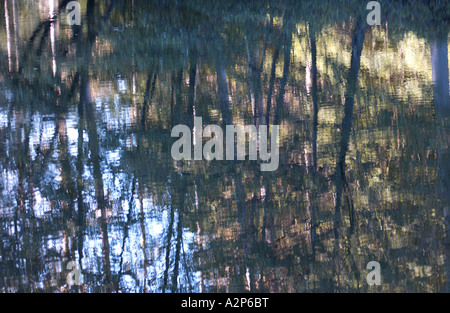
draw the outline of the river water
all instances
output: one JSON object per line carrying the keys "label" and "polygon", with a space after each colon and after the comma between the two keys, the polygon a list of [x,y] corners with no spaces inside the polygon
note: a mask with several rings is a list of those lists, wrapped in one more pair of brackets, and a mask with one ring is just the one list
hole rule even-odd
{"label": "river water", "polygon": [[[450,112],[448,50],[450,4],[443,3],[385,1],[381,8],[381,25],[369,26],[366,21],[367,9],[362,1],[253,1],[239,2],[198,0],[190,1],[79,1],[81,25],[68,25],[66,1],[3,0],[0,9],[0,292],[438,292],[449,291]],[[171,129],[180,123],[192,128],[194,117],[202,117],[203,125],[279,125],[279,167],[273,171],[261,171],[261,160],[205,160],[175,161],[171,155]],[[369,285],[367,264],[373,260],[380,264],[381,285]]]}

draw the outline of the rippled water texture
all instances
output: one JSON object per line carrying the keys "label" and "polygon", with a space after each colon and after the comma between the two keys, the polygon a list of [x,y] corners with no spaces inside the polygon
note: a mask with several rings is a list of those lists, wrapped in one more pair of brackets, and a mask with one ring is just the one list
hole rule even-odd
{"label": "rippled water texture", "polygon": [[[380,26],[369,26],[366,21],[367,11],[365,1],[170,1],[80,0],[81,26],[67,24],[66,1],[1,0],[0,11],[0,292],[434,292],[449,291],[450,168],[449,27],[450,5],[448,1],[382,1]],[[192,127],[194,117],[202,117],[203,124],[280,125],[278,170],[262,173],[259,161],[173,161],[171,129],[179,123]],[[381,285],[368,286],[366,265],[372,260],[380,263]],[[71,286],[68,275],[79,283]]]}

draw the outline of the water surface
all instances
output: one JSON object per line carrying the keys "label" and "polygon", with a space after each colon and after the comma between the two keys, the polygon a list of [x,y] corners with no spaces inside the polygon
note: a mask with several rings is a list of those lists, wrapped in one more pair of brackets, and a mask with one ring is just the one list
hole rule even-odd
{"label": "water surface", "polygon": [[[4,0],[1,6],[0,47],[0,292],[449,292],[450,113],[448,51],[450,5],[445,1],[430,4],[426,1],[384,1],[380,26],[366,25],[367,10],[361,1],[174,1],[105,1],[81,0],[81,26],[68,26],[65,8],[67,1]],[[171,128],[180,123],[192,127],[195,116],[203,118],[203,124],[280,125],[280,159],[277,171],[262,172],[258,161],[204,161],[175,162],[171,156]],[[380,262],[382,279],[381,286],[368,286],[366,265],[371,261]],[[81,267],[80,285],[68,285],[69,261]]]}

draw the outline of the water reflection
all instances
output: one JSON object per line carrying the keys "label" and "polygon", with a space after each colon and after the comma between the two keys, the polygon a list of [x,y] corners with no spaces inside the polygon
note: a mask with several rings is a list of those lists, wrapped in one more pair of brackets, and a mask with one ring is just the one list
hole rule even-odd
{"label": "water reflection", "polygon": [[[68,26],[65,20],[65,1],[42,1],[4,0],[0,56],[0,168],[0,291],[5,292],[243,292],[288,292],[449,291],[449,125],[448,16],[448,5],[417,2],[410,7],[390,2],[383,6],[383,26],[369,27],[365,22],[365,6],[357,2],[340,6],[332,15],[326,2],[281,3],[268,1],[230,6],[227,2],[193,1],[186,3],[167,1],[81,1],[82,26]],[[193,129],[195,116],[201,116],[204,124],[280,124],[280,165],[276,172],[261,172],[257,161],[204,161],[174,162],[170,154],[172,126],[182,123]],[[368,261],[379,261],[382,273],[382,286],[368,286],[366,280]],[[80,285],[68,286],[66,279],[68,262],[78,262],[82,275]]]}

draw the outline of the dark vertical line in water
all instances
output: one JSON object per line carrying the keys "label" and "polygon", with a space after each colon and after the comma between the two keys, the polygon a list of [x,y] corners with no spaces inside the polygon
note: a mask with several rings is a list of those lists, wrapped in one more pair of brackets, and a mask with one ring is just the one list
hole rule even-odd
{"label": "dark vertical line in water", "polygon": [[143,241],[142,244],[142,249],[144,260],[144,293],[147,293],[147,285],[146,287],[147,279],[147,272],[148,260],[146,251],[147,243],[146,238],[145,219],[145,215],[143,205],[143,199],[142,197],[144,190],[142,183],[142,182],[139,178],[138,185],[139,183],[138,190],[138,195],[140,202],[140,215],[139,217],[142,236]]}
{"label": "dark vertical line in water", "polygon": [[353,118],[354,96],[356,90],[358,73],[360,68],[360,62],[367,25],[360,17],[356,23],[352,43],[352,49],[351,64],[347,76],[347,87],[345,96],[344,113],[344,117],[342,123],[342,135],[340,143],[340,150],[337,161],[335,174],[336,184],[336,201],[334,225],[334,233],[336,239],[340,236],[338,230],[341,220],[340,213],[342,193],[343,188],[346,183],[345,178],[345,160],[348,147]]}
{"label": "dark vertical line in water", "polygon": [[14,38],[14,44],[16,63],[16,70],[18,73],[20,65],[19,46],[20,39],[19,26],[19,22],[16,1],[12,0],[12,12],[13,18]]}
{"label": "dark vertical line in water", "polygon": [[170,213],[170,220],[168,228],[167,240],[166,247],[166,254],[165,259],[166,265],[164,273],[163,280],[162,292],[165,293],[167,287],[168,279],[168,274],[170,266],[170,260],[171,240],[173,232],[174,216],[174,208],[173,204],[171,204]]}
{"label": "dark vertical line in water", "polygon": [[318,171],[317,170],[317,142],[318,116],[319,108],[318,99],[317,76],[317,59],[316,40],[314,31],[309,28],[309,32],[311,47],[311,52],[312,64],[311,68],[312,76],[312,90],[313,112],[313,136],[312,140],[313,144],[312,146],[313,162],[314,172]]}
{"label": "dark vertical line in water", "polygon": [[267,95],[266,116],[266,125],[269,125],[270,121],[270,115],[272,100],[273,91],[274,87],[276,70],[276,64],[278,60],[279,56],[279,51],[280,51],[278,46],[276,46],[275,49],[272,59],[272,63],[269,81],[269,86]]}
{"label": "dark vertical line in water", "polygon": [[171,76],[170,93],[170,123],[171,129],[173,128],[175,124],[174,109],[174,82],[173,84],[174,79],[174,75],[172,72]]}
{"label": "dark vertical line in water", "polygon": [[83,193],[84,186],[83,181],[83,172],[84,170],[83,159],[84,152],[83,145],[84,115],[83,105],[81,105],[79,101],[78,110],[79,117],[78,128],[77,158],[76,162],[77,180],[76,178],[77,186],[77,212],[78,216],[77,227],[78,225],[77,233],[79,261],[79,266],[81,270],[82,270],[83,248],[83,238],[85,226],[85,207]]}
{"label": "dark vertical line in water", "polygon": [[248,60],[249,76],[250,83],[249,84],[251,93],[253,94],[254,104],[254,123],[257,127],[264,123],[263,100],[262,93],[261,80],[261,76],[262,68],[258,66],[259,60],[257,59],[258,51],[258,47],[259,46],[255,45],[255,49],[252,56],[252,51],[248,51],[249,56]]}
{"label": "dark vertical line in water", "polygon": [[124,229],[124,235],[122,241],[122,245],[121,252],[119,258],[120,258],[119,265],[119,271],[117,276],[116,291],[117,292],[119,292],[119,286],[121,277],[123,273],[123,254],[125,250],[125,247],[126,241],[129,236],[129,230],[130,224],[132,220],[132,214],[135,208],[134,203],[134,196],[136,185],[136,179],[134,176],[132,182],[132,187],[129,202],[128,200],[129,205],[128,207],[129,211],[127,215],[127,218]]}
{"label": "dark vertical line in water", "polygon": [[284,40],[284,46],[283,75],[280,84],[280,90],[277,101],[277,106],[275,110],[274,125],[279,125],[281,116],[284,112],[284,100],[285,90],[287,82],[289,75],[290,63],[292,43],[292,25],[290,20],[290,16],[287,14],[283,19],[282,36]]}
{"label": "dark vertical line in water", "polygon": [[437,124],[437,128],[436,132],[438,137],[438,161],[441,199],[443,222],[445,230],[445,235],[443,242],[446,264],[446,275],[445,292],[450,292],[450,199],[450,150],[448,146],[450,130],[449,120],[450,114],[449,76],[447,38],[443,35],[441,39],[437,34],[430,44],[432,70],[434,107],[436,114]]}
{"label": "dark vertical line in water", "polygon": [[147,79],[146,87],[144,95],[144,101],[141,113],[141,124],[144,128],[147,125],[147,121],[146,117],[148,109],[148,105],[151,104],[155,88],[156,83],[157,75],[156,73],[152,75],[153,74],[149,73]]}
{"label": "dark vertical line in water", "polygon": [[176,118],[177,124],[183,121],[183,119],[179,117],[183,116],[182,115],[182,111],[184,114],[183,97],[183,69],[180,69],[177,74],[176,78],[175,99],[175,109],[178,114],[176,115],[177,119]]}
{"label": "dark vertical line in water", "polygon": [[97,128],[97,117],[95,104],[92,100],[90,90],[89,74],[90,58],[92,48],[95,37],[94,29],[96,29],[95,16],[95,1],[91,0],[88,2],[89,8],[87,12],[88,29],[87,46],[84,48],[85,43],[81,35],[83,30],[79,29],[78,41],[78,45],[77,49],[83,50],[84,64],[88,64],[82,69],[80,88],[80,101],[82,101],[85,111],[86,124],[88,132],[89,140],[88,146],[91,153],[91,161],[93,165],[93,172],[95,193],[95,197],[100,215],[97,219],[99,225],[102,244],[103,274],[104,272],[103,289],[104,292],[111,292],[113,289],[113,285],[111,272],[110,253],[109,239],[107,217],[107,202],[105,198],[102,172],[99,139]]}
{"label": "dark vertical line in water", "polygon": [[195,96],[196,92],[197,74],[197,63],[198,53],[196,48],[190,50],[190,58],[189,81],[188,105],[186,120],[186,125],[192,129],[193,125],[193,119],[195,108]]}
{"label": "dark vertical line in water", "polygon": [[222,113],[222,122],[223,126],[232,124],[232,116],[228,94],[226,70],[221,63],[219,63],[216,70],[217,76],[217,81],[219,97],[221,111]]}
{"label": "dark vertical line in water", "polygon": [[[174,270],[172,278],[172,283],[171,290],[174,294],[177,290],[178,282],[179,266],[181,249],[182,231],[183,216],[184,200],[183,202],[179,204],[183,207],[178,212],[177,234],[175,253],[174,266]],[[183,194],[181,197],[184,198]]]}

